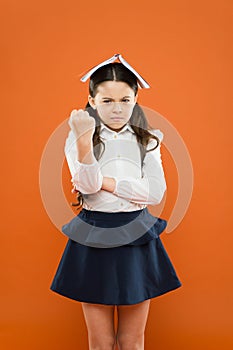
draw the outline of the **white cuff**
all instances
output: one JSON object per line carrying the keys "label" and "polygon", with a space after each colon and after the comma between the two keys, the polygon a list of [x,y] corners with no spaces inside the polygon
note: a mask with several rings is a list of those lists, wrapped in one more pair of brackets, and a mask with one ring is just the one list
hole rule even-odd
{"label": "white cuff", "polygon": [[82,168],[90,168],[95,166],[99,164],[98,163],[96,159],[95,159],[93,163],[88,164],[79,162],[76,158],[74,161],[74,163],[77,167],[78,171],[79,170]]}

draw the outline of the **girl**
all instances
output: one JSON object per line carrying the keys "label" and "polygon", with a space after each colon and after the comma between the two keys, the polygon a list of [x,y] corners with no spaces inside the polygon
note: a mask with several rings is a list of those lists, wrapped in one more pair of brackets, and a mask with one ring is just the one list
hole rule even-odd
{"label": "girl", "polygon": [[[162,131],[150,129],[143,111],[137,102],[138,96],[138,87],[145,87],[146,82],[131,66],[118,62],[106,63],[96,67],[90,76],[88,102],[84,110],[73,110],[69,119],[70,131],[65,143],[65,154],[72,177],[73,189],[77,194],[78,204],[82,204],[81,212],[61,228],[69,239],[51,285],[51,290],[64,296],[81,302],[88,333],[89,350],[114,350],[117,344],[119,350],[144,349],[144,333],[149,310],[150,299],[180,287],[181,283],[159,237],[166,226],[166,221],[151,215],[146,208],[148,204],[160,204],[166,189],[166,184],[161,160],[160,147],[163,136]],[[115,305],[118,313],[118,326],[115,334],[114,328],[114,315]]]}

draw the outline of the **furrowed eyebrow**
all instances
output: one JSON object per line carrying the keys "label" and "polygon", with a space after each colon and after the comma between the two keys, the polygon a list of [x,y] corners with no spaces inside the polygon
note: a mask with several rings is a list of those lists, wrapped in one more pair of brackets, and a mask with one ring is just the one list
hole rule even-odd
{"label": "furrowed eyebrow", "polygon": [[[102,97],[102,99],[107,99],[112,100],[112,98],[108,97]],[[126,98],[130,98],[132,96],[126,96],[122,97],[122,99]]]}

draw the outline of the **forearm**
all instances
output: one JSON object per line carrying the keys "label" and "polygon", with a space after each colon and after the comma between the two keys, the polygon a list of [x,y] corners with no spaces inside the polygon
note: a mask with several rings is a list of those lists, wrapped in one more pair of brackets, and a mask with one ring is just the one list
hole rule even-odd
{"label": "forearm", "polygon": [[77,159],[80,163],[87,164],[91,164],[95,162],[95,159],[93,151],[93,144],[91,139],[87,138],[80,137],[76,142],[77,152]]}
{"label": "forearm", "polygon": [[118,196],[133,202],[141,204],[149,204],[154,205],[160,203],[163,197],[166,190],[166,182],[164,177],[154,177],[148,178],[136,179],[129,177],[116,181],[115,189],[113,193]]}
{"label": "forearm", "polygon": [[129,178],[122,180],[115,180],[115,178],[103,177],[103,180],[101,189],[109,192],[113,193],[118,196],[136,203],[143,204],[152,204],[152,205],[160,203],[164,195],[166,188],[166,183],[164,178],[155,178],[155,177],[148,179],[139,179]]}
{"label": "forearm", "polygon": [[101,189],[103,177],[100,170],[99,165],[94,155],[93,150],[92,140],[88,139],[80,138],[76,141],[76,146],[77,150],[76,154],[76,158],[73,164],[75,169],[73,174],[72,181],[75,186],[75,188],[84,194],[92,194],[97,192]]}

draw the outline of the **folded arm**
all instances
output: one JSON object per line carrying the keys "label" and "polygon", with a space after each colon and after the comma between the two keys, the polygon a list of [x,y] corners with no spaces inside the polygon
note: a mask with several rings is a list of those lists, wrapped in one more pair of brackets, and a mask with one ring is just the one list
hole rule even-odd
{"label": "folded arm", "polygon": [[[126,176],[122,178],[115,177],[109,178],[103,178],[103,185],[102,185],[105,190],[109,191],[118,196],[129,200],[129,201],[141,204],[159,204],[163,198],[165,192],[167,187],[163,169],[160,149],[161,147],[161,142],[158,147],[154,150],[146,153],[143,164],[142,173],[142,177],[138,178],[130,176]],[[149,130],[154,134],[162,141],[163,137],[163,133],[158,129],[154,130]],[[147,147],[147,151],[155,146],[158,143],[153,139],[151,139]]]}
{"label": "folded arm", "polygon": [[159,204],[163,197],[166,190],[166,183],[163,169],[162,164],[160,150],[160,144],[155,150],[147,153],[144,160],[143,171],[143,177],[139,178],[130,177],[126,177],[119,179],[117,177],[113,178],[104,178],[102,188],[118,196],[129,200],[129,201],[141,204]]}

